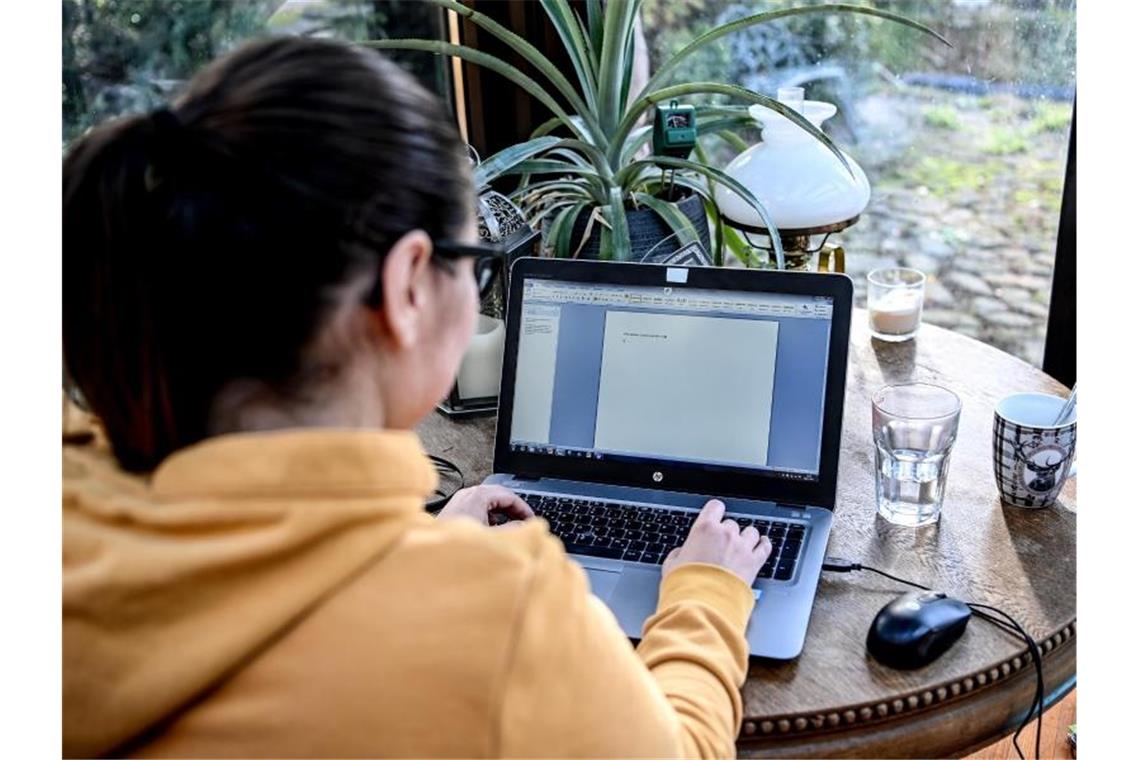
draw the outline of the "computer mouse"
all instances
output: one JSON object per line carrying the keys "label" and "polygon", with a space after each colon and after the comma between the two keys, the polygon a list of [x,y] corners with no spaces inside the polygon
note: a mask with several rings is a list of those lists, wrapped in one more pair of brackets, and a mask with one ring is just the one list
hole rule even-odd
{"label": "computer mouse", "polygon": [[943,593],[930,591],[916,591],[903,594],[882,608],[873,621],[867,635],[867,651],[880,663],[898,669],[913,669],[923,667],[939,657],[962,635],[971,616],[971,610],[966,604]]}

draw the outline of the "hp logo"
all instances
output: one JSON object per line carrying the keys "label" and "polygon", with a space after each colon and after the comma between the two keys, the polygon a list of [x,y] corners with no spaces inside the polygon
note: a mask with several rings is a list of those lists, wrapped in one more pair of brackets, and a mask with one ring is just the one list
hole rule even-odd
{"label": "hp logo", "polygon": [[656,483],[662,482],[663,478],[663,473],[659,471],[655,471],[652,475],[652,480]]}

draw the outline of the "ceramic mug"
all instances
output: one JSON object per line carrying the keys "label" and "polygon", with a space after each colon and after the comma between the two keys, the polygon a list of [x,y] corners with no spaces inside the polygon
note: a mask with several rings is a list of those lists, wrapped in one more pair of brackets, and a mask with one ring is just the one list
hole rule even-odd
{"label": "ceramic mug", "polygon": [[1015,506],[1034,508],[1048,507],[1053,504],[1068,477],[1075,474],[1076,410],[1072,410],[1066,418],[1054,424],[1067,399],[1038,393],[1023,393],[1009,396],[1000,401],[995,410],[993,433],[993,457],[995,477],[1003,503]]}

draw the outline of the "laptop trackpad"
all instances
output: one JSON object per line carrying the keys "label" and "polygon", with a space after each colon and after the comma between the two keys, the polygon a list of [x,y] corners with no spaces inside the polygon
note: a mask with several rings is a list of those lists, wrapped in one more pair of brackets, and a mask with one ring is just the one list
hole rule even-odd
{"label": "laptop trackpad", "polygon": [[604,602],[609,601],[622,575],[621,570],[607,570],[585,567],[593,594]]}

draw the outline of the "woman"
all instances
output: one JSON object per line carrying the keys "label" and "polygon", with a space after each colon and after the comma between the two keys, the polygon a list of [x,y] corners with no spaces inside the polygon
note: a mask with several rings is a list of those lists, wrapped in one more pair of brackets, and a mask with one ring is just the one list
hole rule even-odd
{"label": "woman", "polygon": [[446,394],[473,328],[485,260],[476,255],[472,183],[464,150],[442,106],[399,69],[374,53],[326,41],[293,38],[258,41],[215,63],[195,78],[174,108],[95,129],[72,149],[64,164],[64,344],[67,369],[100,421],[107,442],[64,448],[64,753],[70,756],[113,754],[156,756],[733,755],[747,661],[743,631],[753,604],[750,586],[771,547],[751,528],[741,532],[712,501],[665,565],[659,605],[635,651],[541,520],[490,529],[488,513],[531,518],[528,506],[505,488],[479,487],[459,492],[435,520],[422,509],[436,476],[410,429]]}

